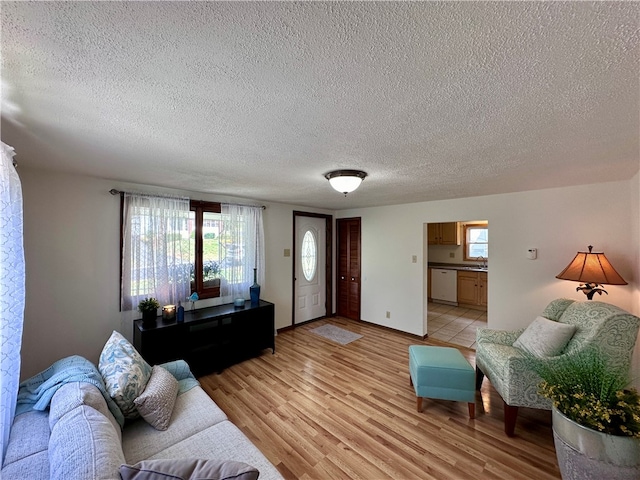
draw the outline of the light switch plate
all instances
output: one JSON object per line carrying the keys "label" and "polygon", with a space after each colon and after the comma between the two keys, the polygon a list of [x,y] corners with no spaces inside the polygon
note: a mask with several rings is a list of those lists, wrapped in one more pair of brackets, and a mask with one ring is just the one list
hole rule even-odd
{"label": "light switch plate", "polygon": [[284,249],[284,257],[290,257],[291,255],[291,250],[289,249]]}

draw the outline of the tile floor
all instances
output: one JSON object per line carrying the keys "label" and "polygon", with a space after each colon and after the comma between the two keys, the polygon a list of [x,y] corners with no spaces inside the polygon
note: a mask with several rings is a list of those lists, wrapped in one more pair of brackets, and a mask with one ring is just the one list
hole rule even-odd
{"label": "tile floor", "polygon": [[427,321],[427,327],[428,337],[448,342],[454,344],[475,349],[476,328],[487,326],[487,315],[486,311],[477,310],[429,302],[428,306]]}

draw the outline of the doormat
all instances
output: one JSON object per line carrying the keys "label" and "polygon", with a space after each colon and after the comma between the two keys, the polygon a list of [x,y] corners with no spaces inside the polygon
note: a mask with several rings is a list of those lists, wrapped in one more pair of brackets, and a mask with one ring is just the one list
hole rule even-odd
{"label": "doormat", "polygon": [[310,332],[328,339],[343,345],[345,345],[358,339],[363,337],[363,335],[357,334],[352,332],[330,324],[326,324],[319,327],[310,330]]}

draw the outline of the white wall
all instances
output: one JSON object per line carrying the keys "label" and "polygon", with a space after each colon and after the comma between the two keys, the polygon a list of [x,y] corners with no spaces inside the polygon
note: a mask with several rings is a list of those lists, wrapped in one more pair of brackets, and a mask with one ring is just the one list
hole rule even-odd
{"label": "white wall", "polygon": [[[113,330],[118,330],[131,340],[132,334],[132,319],[139,317],[136,312],[125,314],[119,313],[119,251],[120,199],[108,193],[111,188],[134,191],[189,194],[155,187],[135,185],[82,176],[62,174],[20,167],[19,172],[23,187],[26,270],[26,303],[22,353],[22,379],[26,378],[49,366],[52,362],[67,355],[78,354],[96,362],[103,345]],[[291,325],[292,301],[292,257],[284,257],[284,248],[292,249],[293,209],[329,214],[333,212],[265,202],[267,208],[264,213],[265,235],[266,277],[260,297],[275,303],[276,329]],[[196,193],[191,193],[190,197],[204,200],[259,204],[264,203]],[[200,307],[215,303],[215,299],[197,302]]]}
{"label": "white wall", "polygon": [[[423,265],[428,261],[423,254],[423,223],[479,218],[488,220],[491,230],[491,254],[489,274],[489,298],[488,321],[491,328],[512,329],[527,326],[552,299],[563,296],[583,300],[583,294],[575,291],[576,283],[554,279],[556,275],[568,264],[578,250],[583,250],[590,244],[606,253],[608,258],[624,278],[634,279],[637,247],[633,242],[630,201],[631,182],[624,181],[472,198],[340,211],[338,217],[362,217],[362,320],[420,335],[425,334],[423,318]],[[627,286],[607,286],[609,294],[600,299],[629,310],[634,306],[634,289]],[[538,248],[538,260],[528,260],[525,255],[528,248]],[[418,264],[411,263],[411,255],[419,255]],[[385,311],[391,311],[391,319],[385,319]]]}
{"label": "white wall", "polygon": [[[428,261],[423,242],[423,223],[479,218],[488,220],[491,227],[491,254],[489,278],[489,325],[494,328],[512,329],[527,325],[551,299],[562,296],[583,300],[583,294],[575,291],[576,284],[554,278],[576,253],[590,244],[603,251],[630,286],[608,286],[609,295],[597,298],[640,314],[640,175],[629,181],[473,198],[341,211],[339,217],[362,217],[362,319],[417,335],[425,334],[423,265]],[[95,362],[103,345],[114,328],[131,338],[131,319],[119,313],[119,198],[108,194],[110,188],[164,192],[168,190],[86,177],[54,173],[42,170],[19,168],[24,193],[27,296],[23,342],[22,379],[36,373],[63,356],[80,353]],[[276,328],[291,326],[292,293],[291,286],[292,257],[284,257],[284,248],[292,249],[293,209],[331,214],[331,212],[279,204],[268,204],[265,212],[266,260],[266,279],[261,296],[276,304]],[[234,199],[192,193],[193,198],[222,201]],[[526,249],[538,248],[538,260],[526,260]],[[636,351],[635,364],[640,372],[640,358]],[[418,264],[411,263],[412,255],[418,255]],[[391,319],[385,319],[385,311],[391,311]]]}

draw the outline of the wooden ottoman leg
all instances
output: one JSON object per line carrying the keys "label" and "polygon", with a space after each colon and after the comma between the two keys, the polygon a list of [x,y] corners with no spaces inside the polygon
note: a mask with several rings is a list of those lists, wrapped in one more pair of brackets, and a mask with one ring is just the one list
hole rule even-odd
{"label": "wooden ottoman leg", "polygon": [[411,375],[409,377],[410,382],[410,386],[413,386],[413,381]]}
{"label": "wooden ottoman leg", "polygon": [[484,373],[477,367],[476,368],[476,374],[475,387],[478,392],[481,388],[484,377]]}
{"label": "wooden ottoman leg", "polygon": [[475,417],[475,402],[471,403],[471,402],[468,403],[469,417],[472,419],[476,418]]}
{"label": "wooden ottoman leg", "polygon": [[417,397],[417,411],[420,412],[422,411],[422,404],[423,398],[421,397]]}

